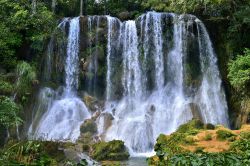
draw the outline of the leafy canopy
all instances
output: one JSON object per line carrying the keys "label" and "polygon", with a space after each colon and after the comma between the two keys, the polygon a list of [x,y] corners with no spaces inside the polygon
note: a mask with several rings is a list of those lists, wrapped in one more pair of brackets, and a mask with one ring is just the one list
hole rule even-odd
{"label": "leafy canopy", "polygon": [[248,88],[250,84],[250,49],[248,49],[246,48],[243,55],[238,55],[236,59],[230,61],[228,67],[229,65],[229,72],[228,77],[233,87],[239,90],[242,90]]}
{"label": "leafy canopy", "polygon": [[6,127],[10,127],[13,126],[18,125],[23,122],[22,121],[18,116],[17,116],[20,110],[20,109],[16,104],[14,101],[9,98],[5,96],[0,96],[0,124]]}

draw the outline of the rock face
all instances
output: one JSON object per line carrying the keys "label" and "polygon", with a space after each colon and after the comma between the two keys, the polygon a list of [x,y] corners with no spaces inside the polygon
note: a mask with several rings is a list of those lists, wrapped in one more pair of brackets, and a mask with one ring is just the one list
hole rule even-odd
{"label": "rock face", "polygon": [[92,146],[91,157],[93,157],[93,159],[100,161],[106,160],[110,160],[117,161],[126,160],[129,158],[129,154],[125,146],[123,141],[117,140],[112,140],[114,141],[106,142],[101,142],[97,143]]}
{"label": "rock face", "polygon": [[239,113],[237,118],[236,121],[236,127],[239,128],[242,126],[240,125],[246,124],[250,122],[250,99],[246,100],[241,101],[240,108],[240,113]]}

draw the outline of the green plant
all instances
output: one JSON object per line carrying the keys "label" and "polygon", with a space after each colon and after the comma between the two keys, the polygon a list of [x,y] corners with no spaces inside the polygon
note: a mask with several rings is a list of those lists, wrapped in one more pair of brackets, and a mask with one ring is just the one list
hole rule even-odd
{"label": "green plant", "polygon": [[212,140],[212,135],[210,133],[206,133],[205,137],[204,138],[205,142],[206,141]]}
{"label": "green plant", "polygon": [[6,81],[0,80],[0,93],[3,94],[7,95],[12,93],[14,88],[13,85]]}
{"label": "green plant", "polygon": [[231,132],[232,131],[226,130],[219,130],[215,133],[217,134],[217,139],[223,141],[223,140],[227,140],[236,135]]}
{"label": "green plant", "polygon": [[248,49],[246,48],[243,55],[238,55],[236,59],[235,60],[231,60],[228,65],[229,72],[228,77],[232,86],[239,90],[243,90],[247,88],[250,84],[250,49]]}
{"label": "green plant", "polygon": [[17,66],[16,73],[17,71],[17,80],[15,88],[16,92],[21,95],[26,95],[24,94],[30,93],[32,85],[32,80],[33,82],[36,78],[36,73],[34,67],[33,67],[29,64],[26,62],[19,62]]}
{"label": "green plant", "polygon": [[21,118],[18,116],[20,109],[15,102],[11,99],[5,96],[0,96],[0,124],[8,128],[9,127],[21,124],[23,122]]}
{"label": "green plant", "polygon": [[244,131],[240,133],[240,137],[244,139],[250,140],[250,131]]}
{"label": "green plant", "polygon": [[230,148],[231,151],[239,153],[239,152],[244,153],[248,151],[249,153],[250,151],[250,140],[242,138],[242,139],[237,140],[231,143]]}

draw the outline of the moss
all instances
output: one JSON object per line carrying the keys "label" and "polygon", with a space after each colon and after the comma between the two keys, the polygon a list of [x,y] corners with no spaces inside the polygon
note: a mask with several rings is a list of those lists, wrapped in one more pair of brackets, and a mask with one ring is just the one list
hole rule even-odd
{"label": "moss", "polygon": [[219,130],[215,133],[217,134],[217,139],[222,141],[227,140],[236,135],[231,132],[232,131],[226,130]]}
{"label": "moss", "polygon": [[191,135],[194,135],[198,133],[198,129],[199,130],[204,128],[204,124],[199,120],[195,119],[193,120],[192,120],[187,123],[180,126],[176,132],[183,133],[187,133]]}
{"label": "moss", "polygon": [[92,147],[91,157],[96,160],[100,161],[105,160],[115,160],[113,161],[127,160],[129,156],[129,154],[125,146],[123,141],[117,140],[112,140],[114,141],[106,142],[101,142],[93,144]]}
{"label": "moss", "polygon": [[85,133],[89,132],[93,134],[97,132],[97,126],[95,122],[91,119],[88,119],[84,121],[84,122],[80,127],[80,131],[81,133]]}

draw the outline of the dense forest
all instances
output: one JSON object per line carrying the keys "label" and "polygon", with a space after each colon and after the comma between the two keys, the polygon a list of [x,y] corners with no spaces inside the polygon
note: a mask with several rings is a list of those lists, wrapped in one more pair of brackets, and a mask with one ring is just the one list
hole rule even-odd
{"label": "dense forest", "polygon": [[[219,125],[202,122],[198,120],[194,120],[182,125],[172,134],[168,136],[161,134],[158,138],[154,148],[156,155],[146,160],[149,165],[250,165],[250,128],[246,124],[250,123],[250,0],[244,0],[127,0],[27,0],[0,0],[0,55],[1,59],[0,66],[0,165],[88,165],[89,159],[74,160],[74,157],[66,159],[63,152],[59,149],[67,149],[67,156],[75,156],[72,147],[80,146],[93,159],[97,161],[110,160],[126,160],[129,155],[123,142],[118,140],[107,142],[102,142],[85,141],[95,136],[88,133],[97,133],[97,128],[93,121],[97,113],[92,114],[91,120],[86,120],[81,127],[83,141],[78,145],[68,142],[58,142],[33,140],[27,137],[27,129],[31,123],[36,105],[36,99],[41,87],[47,85],[56,89],[62,78],[58,78],[64,70],[59,70],[66,64],[59,64],[60,58],[57,57],[55,64],[59,69],[52,68],[52,81],[44,81],[45,66],[44,62],[51,39],[58,38],[55,43],[62,43],[58,26],[66,17],[73,18],[80,16],[80,32],[88,30],[84,25],[89,22],[85,20],[86,16],[112,16],[124,22],[128,20],[140,20],[143,14],[147,12],[186,14],[194,15],[205,24],[218,60],[217,63],[226,97],[229,119],[229,130]],[[103,106],[103,97],[98,97],[106,91],[101,87],[105,87],[106,67],[106,56],[99,54],[99,60],[98,77],[100,81],[98,95],[85,96],[84,101],[90,111],[96,108],[89,103],[93,102]],[[102,50],[98,52],[108,52],[109,44],[106,39],[110,33],[104,34],[108,29],[100,30],[107,24],[100,17],[100,28],[93,32],[87,32],[89,36],[95,36],[97,32],[104,35],[93,38],[92,50]],[[216,142],[224,141],[228,144],[226,150],[211,152],[195,146],[200,143],[200,139],[193,140],[193,138],[203,134],[206,141],[212,140]],[[90,54],[91,49],[80,48],[80,54],[84,54],[82,59],[89,59],[85,55]],[[119,165],[119,162],[104,162],[103,165]],[[86,85],[81,79],[79,87]],[[88,38],[83,34],[79,38]],[[191,148],[196,150],[189,150],[183,146]],[[152,105],[150,110],[156,110]],[[114,117],[104,116],[108,119]],[[70,34],[70,29],[65,32]],[[170,33],[164,31],[164,35]],[[192,64],[192,58],[188,60]],[[93,165],[98,164],[93,161]],[[169,39],[172,39],[170,34]]]}

